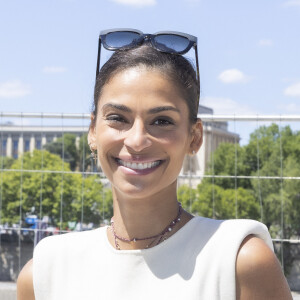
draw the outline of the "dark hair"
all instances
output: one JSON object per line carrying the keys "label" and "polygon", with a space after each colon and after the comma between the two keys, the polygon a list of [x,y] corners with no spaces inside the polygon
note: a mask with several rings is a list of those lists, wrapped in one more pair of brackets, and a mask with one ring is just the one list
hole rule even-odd
{"label": "dark hair", "polygon": [[197,118],[199,89],[196,77],[196,73],[193,67],[189,61],[181,55],[177,55],[161,52],[146,44],[129,50],[116,50],[109,60],[102,67],[96,79],[94,94],[93,113],[95,117],[93,122],[95,122],[97,114],[98,102],[102,92],[103,88],[113,76],[120,72],[130,68],[141,66],[158,70],[167,75],[180,89],[189,109],[189,119],[192,124],[196,122]]}

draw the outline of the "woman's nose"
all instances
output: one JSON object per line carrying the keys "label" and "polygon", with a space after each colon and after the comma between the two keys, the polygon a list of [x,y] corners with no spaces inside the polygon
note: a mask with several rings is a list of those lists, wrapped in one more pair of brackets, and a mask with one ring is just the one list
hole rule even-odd
{"label": "woman's nose", "polygon": [[136,152],[140,152],[145,149],[151,146],[152,142],[150,138],[142,121],[140,120],[136,120],[138,121],[135,121],[132,127],[126,132],[126,136],[124,140],[124,144],[131,149]]}

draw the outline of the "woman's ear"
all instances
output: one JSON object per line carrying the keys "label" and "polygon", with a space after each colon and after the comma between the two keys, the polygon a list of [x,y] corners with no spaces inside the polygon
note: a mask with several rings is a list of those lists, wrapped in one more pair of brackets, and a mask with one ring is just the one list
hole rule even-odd
{"label": "woman's ear", "polygon": [[201,119],[197,118],[197,119],[196,123],[192,125],[192,139],[190,144],[189,153],[190,154],[195,155],[193,154],[197,153],[201,146],[203,142],[203,128]]}
{"label": "woman's ear", "polygon": [[96,150],[96,137],[95,122],[95,118],[94,114],[91,114],[91,123],[89,128],[88,137],[88,144],[91,150]]}

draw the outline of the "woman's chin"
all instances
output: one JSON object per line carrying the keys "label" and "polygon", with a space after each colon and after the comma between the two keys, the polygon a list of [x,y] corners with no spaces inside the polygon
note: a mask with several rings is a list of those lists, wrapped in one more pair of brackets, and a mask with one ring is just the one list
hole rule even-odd
{"label": "woman's chin", "polygon": [[134,198],[138,199],[139,198],[144,198],[151,195],[153,192],[153,186],[151,187],[141,182],[137,182],[137,180],[133,181],[135,182],[124,182],[123,184],[119,184],[114,186],[113,187],[116,193],[122,195],[123,197],[130,198],[134,199]]}
{"label": "woman's chin", "polygon": [[176,177],[175,179],[163,186],[161,181],[154,182],[152,181],[146,182],[142,180],[135,180],[125,181],[119,180],[117,184],[112,186],[117,196],[124,198],[137,199],[150,198],[154,195],[158,195],[167,191],[170,193],[170,189],[176,188]]}

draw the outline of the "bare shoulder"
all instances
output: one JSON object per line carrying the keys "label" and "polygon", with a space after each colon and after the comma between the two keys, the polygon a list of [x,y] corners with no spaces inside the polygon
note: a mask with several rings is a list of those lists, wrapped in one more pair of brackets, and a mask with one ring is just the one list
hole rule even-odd
{"label": "bare shoulder", "polygon": [[33,261],[31,258],[23,268],[20,273],[17,282],[17,300],[35,300],[33,285],[33,281],[32,270]]}
{"label": "bare shoulder", "polygon": [[291,293],[276,256],[263,240],[250,234],[243,242],[238,252],[236,266],[236,278],[237,300],[244,300],[253,299],[260,300],[260,299],[285,300],[292,299]]}

